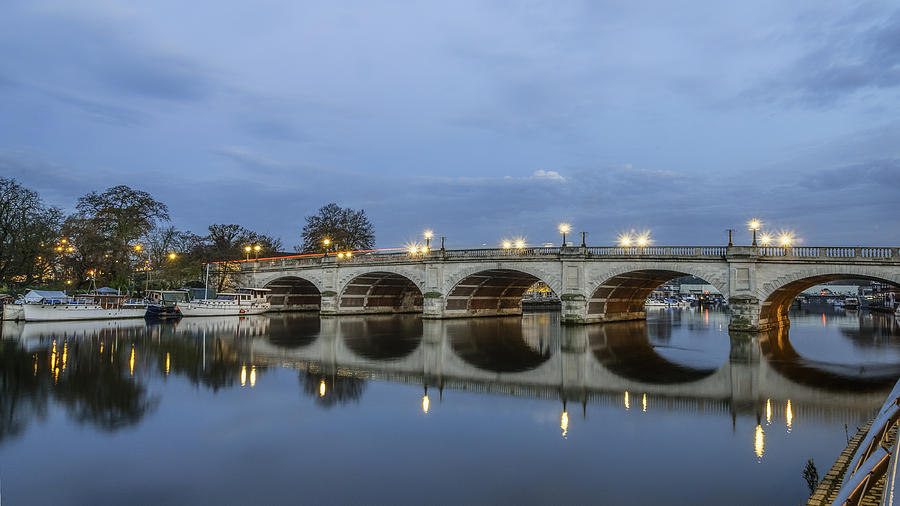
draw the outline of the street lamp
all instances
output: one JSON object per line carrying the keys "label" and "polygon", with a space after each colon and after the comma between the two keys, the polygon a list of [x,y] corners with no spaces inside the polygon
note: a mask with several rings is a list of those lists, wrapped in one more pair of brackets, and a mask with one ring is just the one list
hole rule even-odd
{"label": "street lamp", "polygon": [[327,256],[329,247],[330,243],[331,245],[331,240],[328,238],[324,238],[322,242],[324,251],[324,256]]}
{"label": "street lamp", "polygon": [[779,239],[781,246],[786,248],[790,247],[792,240],[791,236],[787,234],[782,234]]}
{"label": "street lamp", "polygon": [[248,245],[246,246],[245,246],[244,250],[246,254],[246,260],[249,261],[249,257],[251,250],[252,252],[252,247]]}
{"label": "street lamp", "polygon": [[627,248],[631,245],[632,237],[628,234],[623,234],[618,238],[619,242],[619,246]]}
{"label": "street lamp", "polygon": [[430,240],[433,236],[433,231],[429,230],[424,231],[424,236],[426,240],[426,249],[430,251]]}
{"label": "street lamp", "polygon": [[521,249],[525,247],[525,241],[521,239],[519,239],[515,241],[515,246],[517,249]]}
{"label": "street lamp", "polygon": [[261,245],[257,244],[255,245],[254,245],[253,249],[255,253],[255,257],[258,261],[258,257],[260,252],[262,248]]}
{"label": "street lamp", "polygon": [[169,260],[174,260],[177,258],[177,254],[174,252],[170,252],[168,255]]}
{"label": "street lamp", "polygon": [[146,258],[144,261],[144,269],[146,273],[145,282],[145,292],[149,289],[150,265],[149,251],[145,250],[141,244],[136,244],[134,247],[134,251],[141,255],[142,252],[146,254]]}
{"label": "street lamp", "polygon": [[772,240],[772,236],[769,234],[762,234],[760,238],[760,240],[763,246],[769,246]]}
{"label": "street lamp", "polygon": [[509,241],[503,241],[502,244],[502,248],[507,250],[511,248],[512,247],[512,243]]}
{"label": "street lamp", "polygon": [[754,219],[749,222],[749,229],[752,230],[753,235],[752,246],[757,246],[757,229],[758,231],[761,225],[759,219]]}
{"label": "street lamp", "polygon": [[570,225],[566,223],[561,223],[559,226],[559,231],[561,232],[562,236],[562,246],[565,247],[566,245],[566,234],[570,229]]}

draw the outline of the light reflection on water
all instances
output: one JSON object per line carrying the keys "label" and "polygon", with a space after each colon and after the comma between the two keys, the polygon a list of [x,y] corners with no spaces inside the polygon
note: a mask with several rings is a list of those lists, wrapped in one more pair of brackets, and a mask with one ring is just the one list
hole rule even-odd
{"label": "light reflection on water", "polygon": [[[322,502],[418,502],[432,494],[448,502],[489,502],[732,503],[736,489],[748,503],[797,503],[807,494],[800,474],[807,459],[813,458],[823,475],[845,443],[845,431],[864,424],[898,377],[898,328],[892,317],[805,311],[793,313],[791,330],[765,334],[756,339],[727,334],[727,316],[711,310],[660,310],[650,312],[648,321],[560,328],[557,313],[467,320],[425,321],[415,315],[320,318],[299,313],[242,318],[198,318],[149,325],[139,320],[95,322],[4,324],[0,353],[0,452],[2,492],[11,503],[112,503],[127,496],[130,503],[253,502],[263,493],[267,503]],[[90,472],[116,465],[130,473],[105,488],[94,487]],[[58,487],[42,487],[41,476],[60,476]],[[57,457],[51,461],[36,457],[51,451]]]}

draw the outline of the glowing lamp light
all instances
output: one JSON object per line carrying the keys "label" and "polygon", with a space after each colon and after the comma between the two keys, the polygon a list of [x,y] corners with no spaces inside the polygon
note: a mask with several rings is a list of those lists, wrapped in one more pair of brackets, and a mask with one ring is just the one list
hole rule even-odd
{"label": "glowing lamp light", "polygon": [[643,235],[637,238],[637,244],[642,247],[647,245],[649,241],[648,237],[644,235]]}
{"label": "glowing lamp light", "polygon": [[134,246],[134,250],[138,252],[140,252],[143,248],[141,244],[137,244]]}
{"label": "glowing lamp light", "polygon": [[65,238],[63,238],[59,241],[64,244],[67,243],[67,239]]}
{"label": "glowing lamp light", "polygon": [[344,254],[343,252],[339,252],[338,254],[338,258],[344,258]]}
{"label": "glowing lamp light", "polygon": [[769,234],[763,234],[760,238],[761,243],[765,246],[769,246],[772,241],[773,237]]}
{"label": "glowing lamp light", "polygon": [[172,253],[169,253],[168,257],[170,260],[174,260],[177,258],[177,254],[174,252],[170,252]]}
{"label": "glowing lamp light", "polygon": [[254,247],[254,251],[257,252],[258,252],[263,248],[259,245],[255,245]]}
{"label": "glowing lamp light", "polygon": [[249,245],[244,248],[245,252],[249,253],[252,249]]}
{"label": "glowing lamp light", "polygon": [[502,244],[503,249],[509,249],[512,247],[512,243],[509,241],[503,241]]}
{"label": "glowing lamp light", "polygon": [[246,386],[247,374],[246,366],[242,366],[240,377],[241,387]]}
{"label": "glowing lamp light", "polygon": [[413,246],[409,247],[409,253],[411,254],[415,254],[418,252],[418,248],[416,246]]}
{"label": "glowing lamp light", "polygon": [[331,242],[332,241],[328,238],[324,238],[326,239],[323,239],[323,245],[325,246],[329,246]]}
{"label": "glowing lamp light", "polygon": [[348,258],[352,257],[352,252],[348,252],[344,255]]}
{"label": "glowing lamp light", "polygon": [[754,219],[749,222],[748,226],[750,230],[759,230],[761,225],[761,223],[758,219]]}
{"label": "glowing lamp light", "polygon": [[67,249],[68,252],[70,252],[74,251],[74,247],[70,246]]}
{"label": "glowing lamp light", "polygon": [[426,230],[424,233],[424,237],[427,239],[431,239],[433,236],[433,231],[429,230]]}
{"label": "glowing lamp light", "polygon": [[566,223],[563,223],[559,225],[559,231],[562,233],[568,233],[570,230],[570,225]]}
{"label": "glowing lamp light", "polygon": [[786,234],[784,234],[780,236],[779,241],[781,246],[783,247],[787,247],[791,245],[792,240],[790,236]]}
{"label": "glowing lamp light", "polygon": [[525,243],[524,240],[520,239],[519,239],[515,241],[515,246],[517,249],[521,249],[525,247]]}
{"label": "glowing lamp light", "polygon": [[619,237],[618,241],[620,246],[625,247],[627,247],[631,245],[632,239],[629,235],[625,234],[624,234]]}

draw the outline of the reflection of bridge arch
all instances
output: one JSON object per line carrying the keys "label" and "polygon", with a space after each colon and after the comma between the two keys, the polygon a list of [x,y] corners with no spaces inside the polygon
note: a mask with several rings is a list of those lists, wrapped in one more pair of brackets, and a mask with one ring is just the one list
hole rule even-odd
{"label": "reflection of bridge arch", "polygon": [[478,369],[498,373],[509,373],[531,371],[542,365],[550,359],[554,349],[558,346],[558,335],[552,337],[546,328],[538,325],[527,327],[524,321],[518,318],[468,320],[463,326],[449,322],[446,327],[448,341],[455,354],[466,363]]}
{"label": "reflection of bridge arch", "polygon": [[306,315],[286,315],[283,317],[270,319],[268,330],[268,340],[274,345],[283,349],[295,349],[305,347],[311,344],[320,336],[321,330],[321,321],[318,317]]}
{"label": "reflection of bridge arch", "polygon": [[341,319],[337,322],[339,335],[341,335],[344,346],[358,357],[378,361],[396,361],[410,356],[421,344],[423,336],[423,324],[421,318],[415,317],[371,316],[364,318],[353,318]]}
{"label": "reflection of bridge arch", "polygon": [[463,271],[452,279],[448,286],[452,287],[447,293],[444,316],[492,316],[521,314],[521,304],[524,293],[539,281],[545,282],[553,291],[558,290],[553,280],[541,273],[532,273],[519,269],[502,268],[487,269],[471,269]]}
{"label": "reflection of bridge arch", "polygon": [[884,390],[894,384],[900,376],[900,365],[891,364],[879,365],[845,365],[806,359],[796,352],[789,339],[788,327],[782,326],[760,334],[759,339],[760,351],[772,368],[786,378],[795,383],[830,391],[853,391],[864,392]]}
{"label": "reflection of bridge arch", "polygon": [[701,266],[669,265],[660,263],[657,268],[638,270],[624,268],[608,272],[602,281],[595,283],[590,293],[587,305],[587,321],[616,321],[645,319],[644,305],[647,298],[657,287],[671,280],[687,276],[695,276],[714,286],[723,294],[728,294],[728,286],[721,273],[717,273]]}
{"label": "reflection of bridge arch", "polygon": [[346,281],[340,293],[339,302],[339,312],[344,314],[361,313],[374,313],[381,312],[390,313],[421,312],[423,308],[423,295],[421,289],[413,280],[406,276],[395,272],[375,271],[357,275]]}
{"label": "reflection of bridge arch", "polygon": [[588,341],[594,356],[606,369],[620,377],[649,384],[676,384],[697,381],[715,374],[722,367],[699,367],[676,363],[659,354],[649,340],[647,324],[643,320],[633,322],[618,322],[600,326],[593,326],[588,329]]}
{"label": "reflection of bridge arch", "polygon": [[900,287],[900,269],[896,268],[875,273],[872,267],[846,265],[848,266],[815,266],[779,277],[771,282],[759,287],[758,296],[760,302],[759,329],[768,329],[789,324],[788,311],[793,300],[805,290],[816,285],[831,281],[854,279],[859,279],[882,282]]}
{"label": "reflection of bridge arch", "polygon": [[312,311],[319,310],[321,306],[321,293],[318,287],[310,280],[296,276],[283,276],[270,281],[264,286],[272,291],[269,294],[269,301],[274,310],[308,310]]}

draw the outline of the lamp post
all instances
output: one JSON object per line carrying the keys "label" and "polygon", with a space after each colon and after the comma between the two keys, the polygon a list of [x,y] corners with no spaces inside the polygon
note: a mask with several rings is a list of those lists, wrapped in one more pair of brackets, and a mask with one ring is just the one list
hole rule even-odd
{"label": "lamp post", "polygon": [[255,259],[258,260],[259,254],[262,248],[261,245],[257,244],[253,246],[253,249],[255,253]]}
{"label": "lamp post", "polygon": [[322,242],[323,242],[324,256],[326,256],[327,258],[329,245],[331,244],[331,240],[328,238],[324,238]]}
{"label": "lamp post", "polygon": [[146,273],[145,282],[145,292],[149,289],[150,269],[150,264],[149,251],[146,251],[141,244],[135,244],[134,249],[138,254],[142,256],[142,253],[146,253],[146,259],[144,263],[144,269]]}
{"label": "lamp post", "polygon": [[559,225],[559,231],[561,232],[562,236],[562,246],[565,247],[566,245],[566,234],[570,229],[570,225],[565,223],[563,223]]}
{"label": "lamp post", "polygon": [[756,219],[752,219],[749,224],[749,229],[752,230],[753,236],[752,242],[752,246],[757,246],[757,231],[760,227],[760,222]]}
{"label": "lamp post", "polygon": [[433,231],[429,230],[424,231],[424,236],[426,240],[426,250],[430,251],[430,240],[433,236]]}
{"label": "lamp post", "polygon": [[250,245],[246,245],[248,246],[245,246],[244,250],[246,254],[246,261],[249,261],[250,252],[252,251],[252,247]]}

